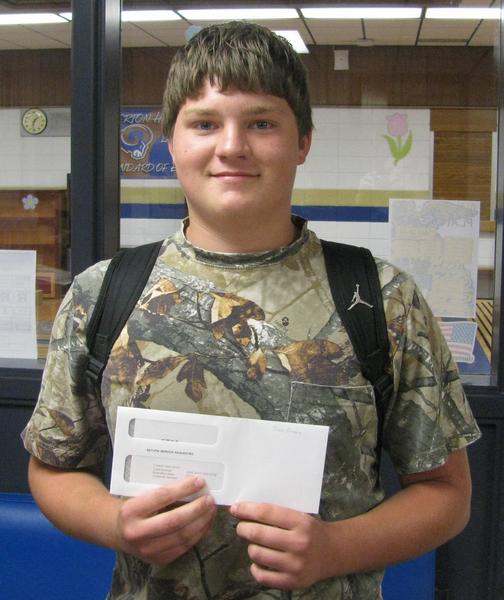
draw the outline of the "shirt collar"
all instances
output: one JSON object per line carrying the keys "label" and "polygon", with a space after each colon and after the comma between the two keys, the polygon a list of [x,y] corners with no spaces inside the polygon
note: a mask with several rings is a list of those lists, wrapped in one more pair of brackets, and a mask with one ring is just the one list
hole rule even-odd
{"label": "shirt collar", "polygon": [[215,266],[231,268],[242,268],[254,266],[262,266],[279,261],[290,255],[297,253],[307,240],[309,234],[306,220],[296,215],[292,215],[292,221],[299,233],[297,237],[292,243],[287,246],[283,246],[274,250],[264,252],[240,253],[228,253],[209,251],[205,250],[194,245],[186,238],[185,232],[188,222],[188,218],[183,220],[180,230],[175,234],[174,239],[175,244],[180,253],[186,257],[197,261]]}

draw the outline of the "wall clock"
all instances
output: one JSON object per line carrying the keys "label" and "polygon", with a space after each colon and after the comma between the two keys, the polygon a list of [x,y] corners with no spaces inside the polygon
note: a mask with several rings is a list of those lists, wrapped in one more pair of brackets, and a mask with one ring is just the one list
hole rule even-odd
{"label": "wall clock", "polygon": [[46,113],[42,109],[38,108],[30,108],[23,113],[21,122],[23,128],[28,134],[33,135],[39,135],[46,129],[48,120]]}

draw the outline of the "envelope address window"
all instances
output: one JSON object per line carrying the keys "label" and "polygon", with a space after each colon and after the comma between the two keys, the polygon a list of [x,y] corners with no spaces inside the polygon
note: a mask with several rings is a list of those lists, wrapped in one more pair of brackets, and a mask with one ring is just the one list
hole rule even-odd
{"label": "envelope address window", "polygon": [[188,476],[197,475],[204,478],[209,489],[212,490],[218,490],[222,488],[225,469],[224,464],[215,462],[188,460],[183,460],[160,457],[140,456],[128,455],[125,461],[124,477],[125,481],[146,484],[150,484],[161,485],[179,480]]}
{"label": "envelope address window", "polygon": [[130,420],[129,427],[129,435],[134,438],[151,439],[161,441],[212,445],[216,443],[218,438],[218,428],[215,426],[199,424],[172,422],[156,420],[134,418]]}

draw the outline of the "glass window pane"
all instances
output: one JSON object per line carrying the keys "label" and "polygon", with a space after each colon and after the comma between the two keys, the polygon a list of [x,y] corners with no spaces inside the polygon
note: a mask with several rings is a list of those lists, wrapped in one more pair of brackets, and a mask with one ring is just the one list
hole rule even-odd
{"label": "glass window pane", "polygon": [[[293,197],[294,211],[307,217],[320,237],[367,246],[378,256],[390,259],[389,200],[452,200],[448,210],[456,209],[460,201],[479,203],[479,232],[464,245],[460,243],[459,218],[447,218],[444,226],[428,234],[437,237],[428,270],[436,272],[435,253],[450,255],[453,265],[436,289],[438,294],[455,294],[458,301],[473,293],[477,298],[469,312],[438,315],[449,322],[445,330],[464,377],[476,383],[475,377],[490,375],[494,277],[498,100],[499,14],[476,14],[460,20],[452,11],[441,17],[423,11],[404,19],[389,14],[384,20],[365,15],[341,20],[307,13],[303,21],[294,19],[288,27],[299,31],[310,51],[302,56],[309,73],[316,128],[308,161],[298,170]],[[123,22],[123,70],[129,77],[124,80],[121,139],[121,245],[129,246],[164,237],[179,226],[179,219],[185,212],[184,199],[158,124],[165,76],[175,49],[194,31],[208,23],[191,15],[192,21]],[[476,332],[474,326],[452,326],[452,320],[477,323],[476,341],[473,349],[470,332]],[[467,262],[469,246],[477,244],[476,265]],[[273,21],[258,21],[273,29],[286,29]],[[426,295],[434,293],[423,280]],[[477,2],[478,8],[486,8],[489,3]]]}
{"label": "glass window pane", "polygon": [[[69,193],[70,151],[70,66],[71,23],[64,19],[57,23],[41,24],[3,26],[0,47],[0,122],[2,133],[0,143],[0,250],[36,251],[36,281],[35,285],[37,358],[45,358],[52,323],[58,307],[70,281]],[[5,343],[21,324],[14,317],[20,309],[13,296],[4,295],[2,309],[4,357],[10,355]]]}

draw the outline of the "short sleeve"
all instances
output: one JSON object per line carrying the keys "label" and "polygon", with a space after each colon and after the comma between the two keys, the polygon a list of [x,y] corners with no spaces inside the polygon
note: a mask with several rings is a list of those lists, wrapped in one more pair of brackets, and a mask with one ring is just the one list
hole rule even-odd
{"label": "short sleeve", "polygon": [[109,444],[108,430],[100,400],[86,379],[87,351],[85,339],[88,318],[94,306],[104,271],[103,263],[98,263],[75,279],[61,304],[54,322],[38,401],[30,420],[22,433],[24,446],[31,454],[49,465],[65,468],[84,468],[102,464]]}
{"label": "short sleeve", "polygon": [[390,333],[392,344],[395,393],[386,413],[384,433],[384,443],[398,472],[404,474],[428,471],[443,465],[451,452],[466,446],[480,438],[480,432],[470,409],[457,368],[437,321],[423,296],[410,278],[406,278],[387,301]]}

